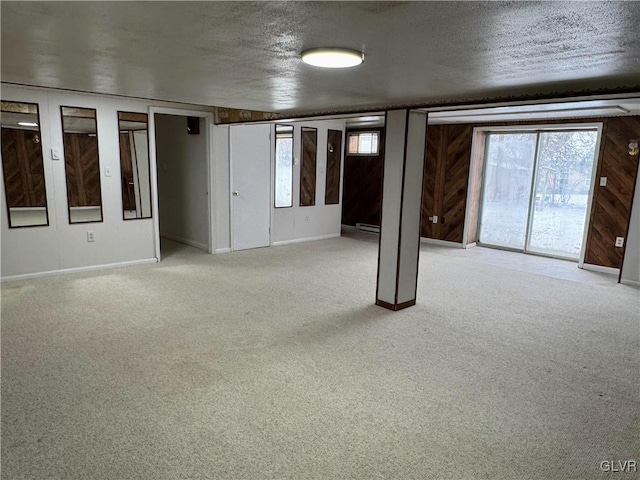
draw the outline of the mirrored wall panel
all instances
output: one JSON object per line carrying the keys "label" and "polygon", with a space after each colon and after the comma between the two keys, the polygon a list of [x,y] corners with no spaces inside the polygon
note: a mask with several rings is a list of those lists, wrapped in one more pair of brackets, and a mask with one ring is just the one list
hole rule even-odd
{"label": "mirrored wall panel", "polygon": [[293,173],[293,126],[287,125],[276,125],[275,158],[275,208],[292,207]]}
{"label": "mirrored wall panel", "polygon": [[118,112],[120,152],[120,165],[122,194],[123,216],[124,220],[141,219],[147,219],[152,217],[151,209],[150,168],[148,145],[148,115],[141,113]]}
{"label": "mirrored wall panel", "polygon": [[97,130],[96,109],[69,107],[61,107],[64,147],[64,152],[69,218],[70,223],[82,223],[99,222],[103,221],[101,194],[100,171]]}
{"label": "mirrored wall panel", "polygon": [[1,101],[1,142],[2,166],[8,215],[9,228],[40,226],[48,226],[48,217],[39,113],[37,104]]}
{"label": "mirrored wall panel", "polygon": [[342,150],[342,131],[328,129],[327,152],[327,166],[326,173],[325,196],[325,204],[339,204],[340,194],[340,177]]}
{"label": "mirrored wall panel", "polygon": [[302,127],[301,136],[302,149],[300,175],[300,206],[311,206],[315,205],[316,189],[317,144],[317,128]]}

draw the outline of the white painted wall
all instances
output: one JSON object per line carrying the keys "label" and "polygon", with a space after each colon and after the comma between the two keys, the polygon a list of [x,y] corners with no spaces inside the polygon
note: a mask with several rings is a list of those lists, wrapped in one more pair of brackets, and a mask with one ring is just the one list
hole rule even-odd
{"label": "white painted wall", "polygon": [[[68,269],[150,260],[155,258],[153,219],[123,220],[122,209],[117,111],[148,113],[150,106],[159,106],[181,108],[179,104],[87,94],[82,94],[53,90],[12,86],[2,84],[2,100],[37,103],[40,111],[41,139],[44,156],[44,168],[50,226],[9,229],[6,213],[6,201],[3,184],[0,194],[1,274],[2,278]],[[97,109],[98,137],[104,221],[100,223],[70,225],[68,217],[64,160],[52,160],[50,153],[53,146],[63,151],[60,109],[62,105]],[[96,241],[90,244],[86,239],[86,231],[94,231]],[[107,165],[113,174],[109,178],[104,175]],[[212,111],[207,106],[194,109],[205,111]]]}
{"label": "white painted wall", "polygon": [[207,250],[209,241],[208,201],[207,140],[206,120],[200,117],[200,135],[189,135],[187,131],[187,116],[156,114],[155,119],[156,151],[160,229],[159,235]]}
{"label": "white painted wall", "polygon": [[[344,121],[338,120],[321,120],[317,121],[283,122],[281,123],[294,126],[294,144],[293,148],[295,163],[293,169],[293,207],[287,208],[275,208],[271,198],[272,210],[272,245],[280,245],[310,239],[327,238],[340,235],[341,226],[342,197],[344,161],[344,142],[346,141],[344,133]],[[316,201],[314,206],[299,206],[300,188],[301,127],[317,128],[317,160],[316,183]],[[326,182],[327,150],[327,137],[329,129],[343,131],[341,154],[340,196],[340,204],[330,205],[324,205]],[[272,153],[275,149],[275,135],[272,129],[271,142]]]}
{"label": "white painted wall", "polygon": [[625,254],[621,276],[621,282],[636,285],[640,285],[640,167],[637,176],[636,185],[631,214],[628,236],[626,240],[626,245]]}
{"label": "white painted wall", "polygon": [[212,198],[214,203],[213,208],[213,217],[214,229],[213,233],[214,249],[214,253],[222,253],[230,251],[230,168],[229,145],[229,126],[223,125],[212,125],[212,134],[213,191]]}

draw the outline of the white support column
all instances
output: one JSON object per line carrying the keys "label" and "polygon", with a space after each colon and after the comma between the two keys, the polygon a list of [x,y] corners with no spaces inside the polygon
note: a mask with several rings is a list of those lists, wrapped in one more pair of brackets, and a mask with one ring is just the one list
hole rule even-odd
{"label": "white support column", "polygon": [[386,132],[379,253],[376,304],[395,311],[414,305],[416,301],[417,278],[420,241],[420,228],[427,114],[403,109],[386,111]]}

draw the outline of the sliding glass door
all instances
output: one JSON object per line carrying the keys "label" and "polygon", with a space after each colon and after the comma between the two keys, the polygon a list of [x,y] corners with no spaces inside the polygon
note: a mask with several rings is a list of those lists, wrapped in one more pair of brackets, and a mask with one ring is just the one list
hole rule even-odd
{"label": "sliding glass door", "polygon": [[594,128],[586,130],[492,133],[487,136],[483,198],[479,241],[484,244],[522,251],[578,260],[581,253],[598,133]]}
{"label": "sliding glass door", "polygon": [[533,169],[535,160],[537,133],[514,133],[512,134],[488,134],[485,162],[484,191],[480,236],[481,243],[514,249],[523,250],[525,246],[531,192]]}

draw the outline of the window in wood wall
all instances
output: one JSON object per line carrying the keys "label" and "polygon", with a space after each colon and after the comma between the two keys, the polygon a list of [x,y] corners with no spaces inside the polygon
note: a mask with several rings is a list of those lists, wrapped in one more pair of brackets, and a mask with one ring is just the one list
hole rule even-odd
{"label": "window in wood wall", "polygon": [[348,149],[347,153],[350,155],[378,155],[378,151],[379,139],[378,132],[374,132],[359,132],[349,133],[348,138]]}

